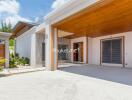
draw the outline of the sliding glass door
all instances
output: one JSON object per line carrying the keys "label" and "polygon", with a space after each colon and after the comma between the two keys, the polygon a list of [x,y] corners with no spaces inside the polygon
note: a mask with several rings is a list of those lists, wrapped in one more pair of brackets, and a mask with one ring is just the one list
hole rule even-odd
{"label": "sliding glass door", "polygon": [[102,63],[115,64],[123,64],[122,59],[123,58],[122,55],[122,38],[118,38],[114,39],[104,40],[102,42]]}

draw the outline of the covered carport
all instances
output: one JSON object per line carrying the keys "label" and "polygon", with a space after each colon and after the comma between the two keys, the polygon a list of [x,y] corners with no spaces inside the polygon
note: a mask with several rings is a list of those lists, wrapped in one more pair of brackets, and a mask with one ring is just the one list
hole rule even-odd
{"label": "covered carport", "polygon": [[[61,8],[61,7],[58,9],[54,11],[45,17],[46,23],[47,23],[46,32],[48,38],[47,39],[47,47],[48,47],[46,51],[47,51],[47,64],[45,65],[50,66],[49,69],[53,70],[57,69],[58,63],[58,53],[56,52],[58,47],[57,45],[58,31],[59,30],[61,30],[66,32],[75,33],[64,37],[70,39],[86,36],[84,37],[88,37],[93,38],[97,37],[110,35],[117,34],[124,32],[132,31],[132,1],[130,0],[121,0],[123,1],[115,0],[90,0],[91,1],[83,0],[84,1],[79,0],[75,2],[72,2],[72,1],[68,3]],[[87,58],[88,64],[90,61],[89,52],[90,47],[86,47],[87,49],[86,60]],[[123,54],[122,57],[121,62],[124,67],[125,65],[125,58]],[[124,50],[122,50],[123,52],[124,55]],[[48,57],[48,54],[49,55],[51,56]],[[50,48],[50,52],[49,50]]]}

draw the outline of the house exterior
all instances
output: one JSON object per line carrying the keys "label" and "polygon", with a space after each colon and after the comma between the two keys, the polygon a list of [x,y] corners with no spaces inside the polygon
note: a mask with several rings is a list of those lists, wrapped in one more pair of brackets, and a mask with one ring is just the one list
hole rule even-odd
{"label": "house exterior", "polygon": [[[25,39],[22,40],[23,44],[31,43],[28,46],[20,44],[16,45],[16,51],[21,53],[23,50],[20,52],[17,47],[20,46],[19,48],[30,49],[30,53],[26,52],[22,55],[30,55],[31,61],[31,65],[36,66],[38,63],[42,65],[42,62],[48,70],[55,70],[58,68],[58,64],[67,62],[76,63],[81,63],[99,65],[112,67],[110,66],[119,67],[132,68],[132,55],[131,51],[132,47],[131,45],[132,39],[132,0],[121,0],[123,1],[117,0],[71,0],[60,8],[56,9],[50,13],[46,17],[45,15],[45,20],[42,24],[35,26],[31,28],[25,32],[21,36],[17,36],[16,41],[20,41],[19,38],[23,36]],[[65,53],[60,52],[60,50],[69,50]],[[43,34],[39,38],[38,34]],[[18,32],[14,32],[14,34],[18,34]],[[30,42],[28,41],[30,37]],[[29,33],[30,35],[28,39]],[[42,42],[40,38],[42,38]]]}
{"label": "house exterior", "polygon": [[0,58],[5,58],[7,60],[4,67],[7,68],[9,67],[9,39],[11,35],[11,33],[0,32]]}
{"label": "house exterior", "polygon": [[[38,34],[40,33],[37,34],[36,32],[37,24],[24,22],[18,22],[13,29],[13,37],[14,37],[16,41],[15,48],[15,53],[17,53],[20,55],[18,56],[25,57],[26,57],[30,59],[30,62],[31,66],[35,66],[36,65],[41,66],[42,62],[41,60],[42,56],[42,50],[39,48],[42,48],[41,44],[43,43],[44,37],[43,33],[41,34],[42,33]],[[37,57],[35,56],[36,52],[37,50]]]}

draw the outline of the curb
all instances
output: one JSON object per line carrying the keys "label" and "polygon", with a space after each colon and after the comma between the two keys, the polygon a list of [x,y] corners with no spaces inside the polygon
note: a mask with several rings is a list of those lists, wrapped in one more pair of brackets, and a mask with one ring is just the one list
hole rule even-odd
{"label": "curb", "polygon": [[2,75],[0,72],[0,78],[3,77],[8,77],[9,76],[22,74],[35,72],[44,71],[46,70],[44,69],[40,69],[36,70],[27,71],[19,72],[14,73],[16,72],[12,73],[8,72],[10,73],[4,73],[6,74],[2,73]]}

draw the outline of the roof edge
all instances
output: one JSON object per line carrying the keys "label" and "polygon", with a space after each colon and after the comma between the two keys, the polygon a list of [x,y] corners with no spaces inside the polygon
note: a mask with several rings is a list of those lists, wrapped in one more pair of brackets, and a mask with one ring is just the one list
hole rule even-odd
{"label": "roof edge", "polygon": [[9,37],[13,34],[12,33],[2,32],[0,32],[0,36],[4,36]]}
{"label": "roof edge", "polygon": [[70,1],[65,4],[59,8],[55,10],[54,10],[44,17],[45,21],[45,22],[53,24],[66,18],[82,10],[95,4],[99,2],[100,1],[102,0],[72,0],[74,1]]}

